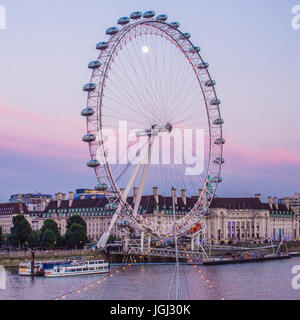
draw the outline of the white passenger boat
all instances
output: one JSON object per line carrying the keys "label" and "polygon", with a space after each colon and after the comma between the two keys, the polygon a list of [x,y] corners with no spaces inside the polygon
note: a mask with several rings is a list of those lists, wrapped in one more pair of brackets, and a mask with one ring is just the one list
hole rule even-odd
{"label": "white passenger boat", "polygon": [[[32,275],[31,270],[31,262],[25,262],[27,263],[22,263],[19,265],[19,269],[18,274],[21,276],[30,276]],[[34,267],[34,275],[43,275],[44,271],[42,262],[35,262]]]}
{"label": "white passenger boat", "polygon": [[96,274],[107,273],[111,270],[110,269],[109,263],[104,262],[104,260],[91,260],[89,261],[74,261],[69,264],[65,265],[57,265],[52,268],[54,269],[45,270],[45,272],[44,276],[47,277],[63,277],[67,276],[86,275]]}
{"label": "white passenger boat", "polygon": [[[35,261],[34,264],[34,275],[37,276],[43,276],[46,270],[55,268],[54,267],[54,266],[59,265],[69,265],[71,261],[72,260],[62,260],[58,261]],[[19,265],[18,275],[22,276],[30,276],[32,275],[31,270],[31,262],[24,262]]]}

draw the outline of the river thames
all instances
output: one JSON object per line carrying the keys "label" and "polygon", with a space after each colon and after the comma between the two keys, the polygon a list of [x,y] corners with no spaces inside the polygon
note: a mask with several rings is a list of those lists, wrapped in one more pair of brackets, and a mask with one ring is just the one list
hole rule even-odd
{"label": "river thames", "polygon": [[[58,278],[51,278],[37,277],[33,280],[29,277],[19,277],[14,269],[7,270],[6,290],[0,290],[0,300],[53,300],[56,296],[60,299],[65,295],[64,299],[69,300],[79,299],[84,300],[166,300],[172,276],[174,265],[138,265],[126,266],[125,270],[120,269],[120,266],[112,266],[112,276],[106,275],[104,281],[104,275],[99,275]],[[292,288],[291,281],[294,276],[291,272],[292,267],[300,264],[300,257],[285,260],[218,266],[206,266],[180,265],[181,299],[190,300],[219,300],[223,297],[227,300],[269,299],[276,300],[287,299],[296,300],[300,299],[300,291]]]}

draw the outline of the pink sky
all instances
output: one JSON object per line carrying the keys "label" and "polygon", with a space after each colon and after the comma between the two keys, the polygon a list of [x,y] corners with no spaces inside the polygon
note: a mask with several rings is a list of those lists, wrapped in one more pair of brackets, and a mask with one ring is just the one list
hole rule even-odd
{"label": "pink sky", "polygon": [[[1,123],[0,134],[2,138],[0,141],[0,149],[12,152],[19,155],[23,153],[40,157],[52,157],[66,159],[70,157],[85,160],[89,158],[87,145],[80,140],[85,129],[85,121],[79,117],[78,118],[69,118],[65,116],[57,117],[47,116],[43,114],[6,106],[0,104]],[[242,167],[262,168],[266,166],[289,165],[300,165],[300,152],[293,152],[279,148],[262,149],[243,146],[235,143],[228,137],[226,139],[225,154],[227,166],[227,171],[231,171],[230,162],[238,163]]]}
{"label": "pink sky", "polygon": [[158,13],[167,13],[170,21],[180,21],[182,31],[191,33],[193,42],[201,47],[201,55],[210,65],[211,76],[217,81],[216,90],[222,102],[221,106],[226,142],[224,153],[225,163],[222,174],[225,178],[218,191],[220,195],[250,195],[257,191],[280,196],[300,191],[300,107],[299,102],[300,32],[290,28],[292,0],[281,1],[276,4],[266,1],[255,0],[246,2],[229,1],[192,0],[188,6],[183,2],[153,0],[150,6],[134,0],[129,3],[119,0],[113,3],[91,0],[88,7],[84,1],[74,1],[71,11],[67,2],[57,0],[47,1],[28,0],[24,1],[5,1],[8,17],[8,29],[0,32],[1,53],[0,66],[0,85],[1,89],[0,106],[0,173],[0,200],[6,201],[10,193],[39,190],[46,192],[68,191],[81,186],[93,187],[96,182],[95,174],[85,166],[89,157],[88,146],[80,140],[86,131],[85,121],[80,116],[80,111],[86,104],[86,96],[80,88],[91,79],[87,64],[98,56],[95,47],[97,42],[106,40],[105,29],[114,25],[119,17],[129,15],[132,11],[153,9]]}

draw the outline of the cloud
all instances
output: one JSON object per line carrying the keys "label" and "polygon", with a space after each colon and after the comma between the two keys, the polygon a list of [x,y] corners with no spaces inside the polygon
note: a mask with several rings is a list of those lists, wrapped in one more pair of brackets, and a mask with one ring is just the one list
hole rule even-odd
{"label": "cloud", "polygon": [[64,116],[47,116],[29,111],[5,106],[0,103],[0,118],[1,116],[0,134],[1,138],[0,143],[0,149],[14,152],[20,155],[23,153],[38,156],[44,156],[64,158],[88,158],[88,148],[81,140],[81,136],[85,129],[85,125],[80,118],[71,118]]}
{"label": "cloud", "polygon": [[292,151],[279,148],[272,148],[264,149],[252,148],[244,146],[230,142],[230,139],[228,139],[224,149],[224,154],[228,157],[227,162],[235,164],[239,166],[262,168],[270,166],[276,167],[279,166],[292,164],[293,165],[300,165],[300,153]]}

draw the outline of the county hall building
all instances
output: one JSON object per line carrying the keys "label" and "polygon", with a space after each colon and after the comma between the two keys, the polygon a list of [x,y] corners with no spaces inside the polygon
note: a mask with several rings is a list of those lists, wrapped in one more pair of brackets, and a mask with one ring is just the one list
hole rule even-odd
{"label": "county hall building", "polygon": [[[285,203],[278,203],[278,199],[269,197],[267,203],[262,202],[260,193],[253,197],[247,198],[221,198],[217,197],[213,200],[209,210],[209,214],[202,219],[206,226],[204,238],[216,244],[225,243],[250,242],[261,243],[267,240],[279,240],[283,238],[288,241],[299,239],[299,216],[290,207],[288,201]],[[56,194],[55,199],[49,203],[43,212],[39,212],[31,213],[29,219],[34,230],[39,230],[46,219],[52,219],[56,221],[62,234],[66,233],[66,222],[69,217],[75,215],[79,215],[86,221],[88,234],[96,241],[107,229],[114,211],[107,204],[106,197],[95,194],[83,195],[79,197],[74,197],[74,193],[70,192],[68,200],[65,194],[60,193]],[[159,195],[158,188],[154,187],[151,195],[142,197],[139,209],[139,213],[158,224],[171,224],[173,220],[172,196],[165,196]],[[180,195],[175,197],[176,213],[176,218],[181,218],[193,207],[197,200],[197,196],[193,197],[186,197],[186,190],[181,190]],[[123,229],[119,228],[115,225],[111,233],[119,238],[123,238],[126,234]],[[130,204],[135,204],[136,188],[133,195],[127,199]]]}

